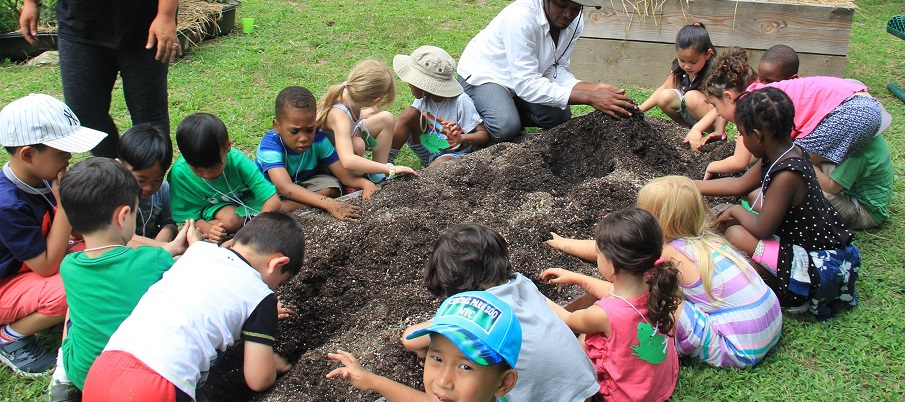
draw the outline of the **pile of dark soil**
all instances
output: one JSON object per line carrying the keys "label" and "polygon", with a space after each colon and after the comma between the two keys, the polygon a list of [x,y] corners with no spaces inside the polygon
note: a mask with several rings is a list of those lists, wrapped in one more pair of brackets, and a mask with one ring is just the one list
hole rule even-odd
{"label": "pile of dark soil", "polygon": [[366,368],[421,390],[421,370],[413,356],[404,350],[398,338],[406,326],[429,319],[439,304],[423,287],[420,274],[438,233],[459,222],[477,222],[495,228],[507,239],[514,268],[535,281],[543,293],[562,303],[577,295],[575,287],[555,287],[537,281],[539,273],[548,267],[560,267],[596,275],[596,267],[556,252],[543,243],[553,231],[565,236],[591,238],[595,222],[610,211],[634,205],[637,189],[649,179],[674,173],[699,179],[709,161],[731,155],[732,144],[708,145],[702,153],[692,152],[680,141],[686,130],[667,121],[637,117],[615,121],[597,112],[567,122],[520,144],[499,144],[423,172],[419,177],[393,180],[363,206],[363,218],[357,223],[340,223],[325,213],[300,216],[307,229],[306,261],[302,272],[278,291],[282,300],[298,306],[299,315],[281,323],[277,350],[295,364],[291,372],[279,379],[271,391],[258,395],[246,389],[241,372],[241,346],[231,350],[205,387],[210,398],[219,401],[259,400],[272,401],[374,401],[379,395],[357,391],[342,380],[326,380],[325,375],[339,364],[326,358],[326,353],[341,348],[354,354]]}

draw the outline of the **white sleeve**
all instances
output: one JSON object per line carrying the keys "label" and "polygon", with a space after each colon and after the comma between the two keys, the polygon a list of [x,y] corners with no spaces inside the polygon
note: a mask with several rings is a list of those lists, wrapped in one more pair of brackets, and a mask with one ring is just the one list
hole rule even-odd
{"label": "white sleeve", "polygon": [[576,47],[578,39],[579,39],[584,29],[584,21],[579,20],[576,33],[573,36],[565,52],[562,57],[557,70],[555,82],[564,87],[570,88],[570,91],[579,81],[569,70],[571,63],[571,54]]}
{"label": "white sleeve", "polygon": [[540,41],[545,40],[545,35],[528,15],[504,19],[501,23],[501,32],[507,60],[509,66],[516,95],[530,103],[542,104],[550,106],[565,107],[567,106],[572,87],[566,87],[552,81],[541,74],[539,66],[538,53]]}

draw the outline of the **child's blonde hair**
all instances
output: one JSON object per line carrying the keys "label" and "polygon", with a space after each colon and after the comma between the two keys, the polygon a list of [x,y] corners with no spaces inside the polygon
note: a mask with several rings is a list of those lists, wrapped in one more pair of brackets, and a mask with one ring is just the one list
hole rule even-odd
{"label": "child's blonde hair", "polygon": [[358,63],[350,72],[344,82],[330,87],[321,99],[317,117],[317,127],[323,127],[326,122],[328,114],[334,104],[338,103],[345,90],[345,101],[357,104],[365,104],[379,98],[378,107],[392,104],[395,98],[396,92],[394,75],[386,65],[376,60],[367,59]]}
{"label": "child's blonde hair", "polygon": [[699,268],[702,283],[709,300],[714,300],[710,281],[714,270],[712,250],[733,262],[749,280],[750,265],[723,237],[713,231],[711,224],[714,217],[692,180],[683,176],[665,176],[649,181],[639,192],[637,206],[650,212],[659,222],[665,239],[669,240],[681,238],[693,246],[699,259],[696,263]]}

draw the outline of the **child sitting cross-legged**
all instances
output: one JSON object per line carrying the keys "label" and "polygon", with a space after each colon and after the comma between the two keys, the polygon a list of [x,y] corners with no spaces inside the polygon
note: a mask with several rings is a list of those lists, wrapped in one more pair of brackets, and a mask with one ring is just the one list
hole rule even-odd
{"label": "child sitting cross-legged", "polygon": [[301,270],[305,243],[301,224],[292,216],[282,212],[267,212],[258,216],[238,231],[230,248],[222,248],[207,242],[195,242],[159,281],[148,289],[131,314],[112,335],[103,352],[92,365],[85,382],[84,397],[85,401],[109,401],[142,400],[155,401],[196,400],[196,390],[206,380],[208,372],[227,348],[239,340],[245,340],[243,372],[246,383],[252,390],[261,391],[273,385],[278,374],[290,370],[290,365],[273,350],[278,322],[278,303],[274,290]]}
{"label": "child sitting cross-legged", "polygon": [[67,251],[72,229],[63,208],[59,206],[58,180],[68,165],[73,152],[87,152],[98,144],[107,134],[83,127],[72,110],[59,100],[45,94],[32,94],[10,103],[0,111],[0,142],[9,154],[9,161],[3,165],[0,181],[0,361],[21,376],[37,376],[54,369],[54,356],[39,345],[34,335],[63,321],[67,308],[66,299],[59,271],[60,264]]}
{"label": "child sitting cross-legged", "polygon": [[[454,76],[456,65],[455,60],[443,49],[432,46],[420,46],[410,55],[396,55],[392,64],[398,76],[409,85],[410,90],[415,99],[412,105],[401,112],[395,123],[394,138],[402,138],[419,158],[423,166],[428,167],[461,157],[470,151],[472,145],[486,145],[490,138],[470,97],[464,93],[462,87]],[[434,148],[433,144],[438,143],[447,145],[444,149]],[[433,141],[426,145],[423,141]]]}
{"label": "child sitting cross-legged", "polygon": [[[169,136],[149,123],[143,123],[132,127],[123,134],[117,145],[117,160],[129,169],[141,187],[141,195],[138,207],[134,241],[139,244],[159,245],[159,242],[171,242],[179,231],[171,214],[169,184],[163,180],[172,162],[172,143]],[[150,243],[149,239],[156,240]]]}
{"label": "child sitting cross-legged", "polygon": [[[370,181],[345,168],[340,164],[335,148],[321,130],[316,129],[317,104],[314,95],[307,89],[296,85],[282,89],[276,98],[273,130],[265,133],[258,148],[255,160],[258,167],[267,179],[274,183],[282,199],[282,210],[291,212],[307,206],[312,206],[323,209],[339,220],[353,221],[359,218],[359,207],[334,199],[342,194],[342,185],[363,189],[362,197],[367,199],[378,188]],[[327,168],[333,176],[321,172]]]}
{"label": "child sitting cross-legged", "polygon": [[186,250],[187,244],[201,239],[190,220],[165,248],[141,246],[134,249],[126,246],[135,234],[138,205],[142,189],[129,170],[125,166],[110,159],[95,157],[77,163],[63,176],[60,186],[61,205],[69,212],[68,216],[73,228],[84,236],[85,250],[67,255],[63,261],[60,270],[66,292],[69,309],[61,352],[50,388],[51,400],[70,400],[62,397],[82,388],[89,369],[115,330],[130,313],[149,287],[158,281],[174,262],[172,252]]}
{"label": "child sitting cross-legged", "polygon": [[327,355],[331,359],[337,360],[345,366],[329,372],[327,378],[342,377],[358,389],[377,392],[391,402],[400,401],[466,401],[485,402],[500,401],[515,385],[519,376],[514,368],[517,364],[523,337],[520,325],[511,306],[489,292],[471,291],[453,295],[445,300],[438,309],[431,325],[408,335],[409,339],[424,338],[428,346],[423,375],[424,391],[414,389],[364,369],[350,353],[341,350]]}
{"label": "child sitting cross-legged", "polygon": [[204,233],[209,241],[222,242],[229,235],[235,233],[255,215],[265,212],[280,210],[281,203],[275,187],[261,173],[255,163],[240,151],[232,148],[226,127],[218,117],[207,113],[196,113],[185,118],[177,127],[176,136],[177,144],[182,155],[174,164],[168,178],[171,191],[171,204],[173,218],[178,221],[194,219],[198,228]]}
{"label": "child sitting cross-legged", "polygon": [[[670,397],[677,383],[679,367],[678,357],[672,334],[675,322],[674,314],[682,301],[678,291],[678,272],[675,266],[662,256],[663,236],[657,220],[648,212],[639,208],[630,208],[608,214],[598,222],[595,235],[598,268],[606,282],[575,273],[570,281],[555,281],[561,283],[599,282],[601,288],[608,288],[605,296],[587,308],[570,312],[550,301],[551,306],[574,332],[584,334],[580,339],[597,370],[600,393],[605,401],[665,401]],[[544,272],[542,279],[559,279],[559,276]]]}
{"label": "child sitting cross-legged", "polygon": [[[523,345],[517,370],[520,374],[520,381],[507,395],[507,399],[513,401],[532,400],[562,402],[582,400],[594,395],[598,390],[594,368],[571,331],[546,304],[546,299],[532,282],[520,273],[514,272],[508,257],[507,244],[501,235],[487,226],[469,223],[456,225],[441,234],[436,242],[425,271],[425,282],[431,292],[438,296],[447,296],[469,290],[486,290],[511,305],[523,329]],[[429,344],[426,338],[409,339],[408,335],[433,323],[426,322],[410,326],[403,334],[403,345],[424,360]]]}

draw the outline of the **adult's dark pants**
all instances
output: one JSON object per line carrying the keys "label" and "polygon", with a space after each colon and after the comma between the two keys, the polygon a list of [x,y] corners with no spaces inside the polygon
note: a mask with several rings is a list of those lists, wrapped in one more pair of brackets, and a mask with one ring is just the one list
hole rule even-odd
{"label": "adult's dark pants", "polygon": [[170,130],[167,84],[168,65],[154,59],[155,50],[142,48],[117,49],[65,39],[61,37],[58,43],[64,101],[74,112],[83,126],[106,132],[108,136],[91,151],[96,156],[115,157],[119,135],[116,124],[110,114],[112,92],[118,73],[122,78],[123,92],[133,125],[148,122],[169,136]]}

